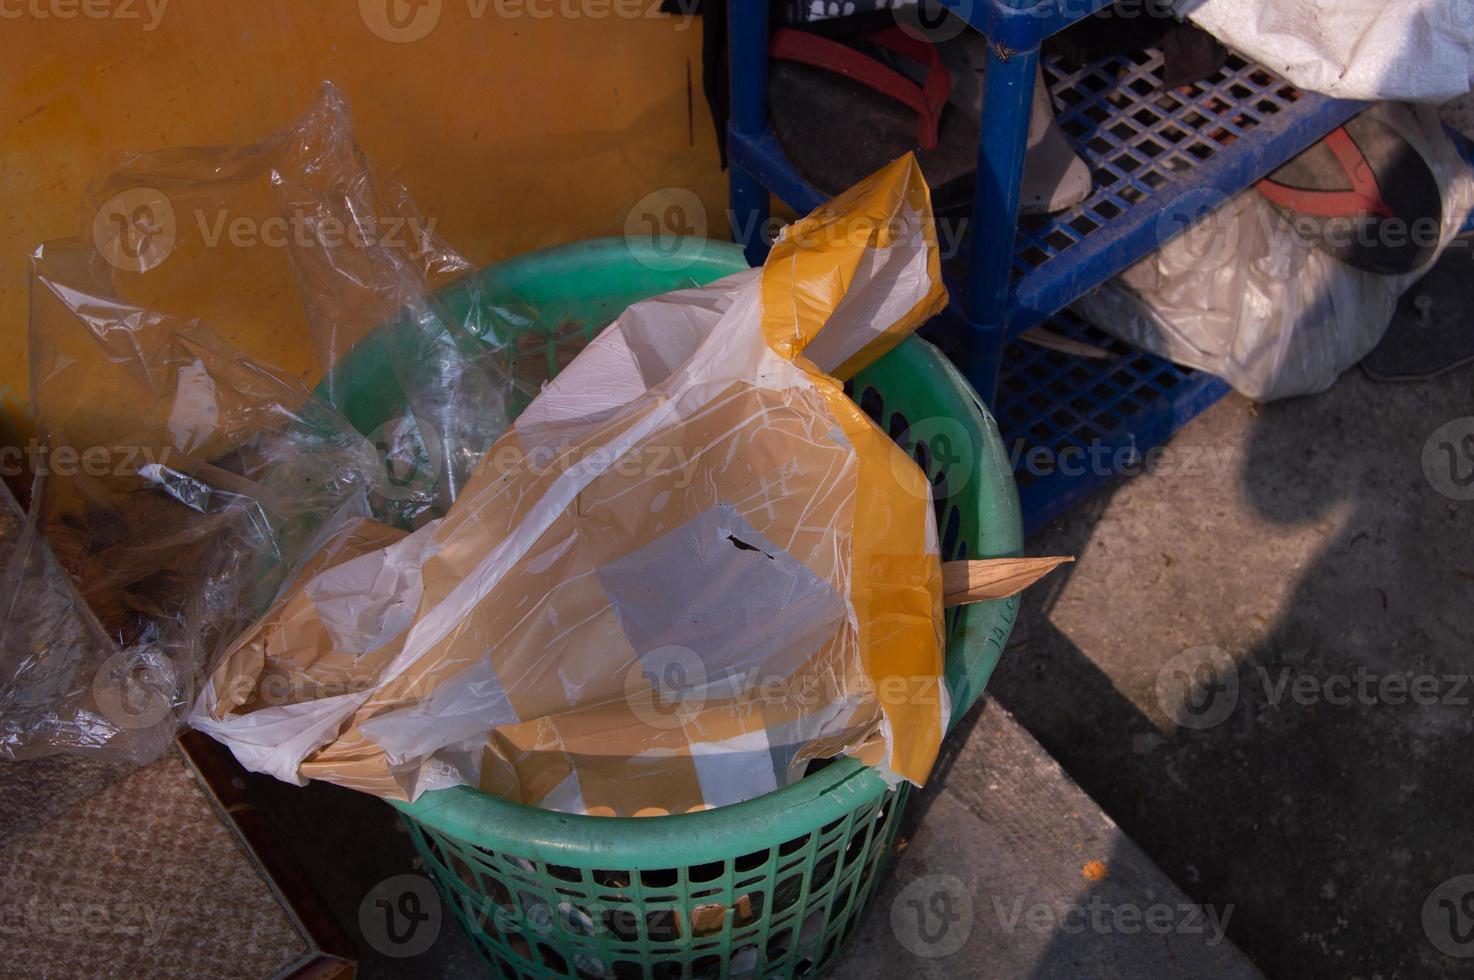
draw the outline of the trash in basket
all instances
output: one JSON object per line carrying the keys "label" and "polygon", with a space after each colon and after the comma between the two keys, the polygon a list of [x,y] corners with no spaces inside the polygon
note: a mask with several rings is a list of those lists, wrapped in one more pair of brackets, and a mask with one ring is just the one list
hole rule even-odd
{"label": "trash in basket", "polygon": [[[224,742],[247,764],[286,779],[319,778],[399,800],[460,783],[543,809],[617,817],[679,813],[740,803],[799,781],[813,762],[849,754],[918,785],[926,779],[953,710],[944,679],[943,585],[928,481],[918,466],[845,396],[839,382],[878,358],[941,308],[944,301],[924,182],[907,156],[787,229],[764,268],[632,305],[553,378],[486,455],[444,517],[404,535],[357,518],[330,540],[333,556],[296,581],[229,652],[208,683],[190,723]],[[355,686],[320,694],[315,685],[331,675],[356,677]],[[262,692],[272,682],[300,696],[269,702]]]}

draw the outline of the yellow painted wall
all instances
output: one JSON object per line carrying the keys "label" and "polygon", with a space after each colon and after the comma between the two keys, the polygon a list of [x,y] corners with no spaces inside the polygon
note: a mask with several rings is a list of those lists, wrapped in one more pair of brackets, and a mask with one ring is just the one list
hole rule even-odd
{"label": "yellow painted wall", "polygon": [[[0,0],[0,390],[12,414],[26,398],[25,326],[27,256],[37,242],[79,234],[79,202],[85,185],[122,152],[167,146],[249,143],[294,120],[311,102],[324,78],[338,83],[352,102],[357,136],[379,171],[408,185],[423,215],[436,218],[436,230],[476,264],[582,237],[623,233],[630,208],[656,188],[685,187],[700,195],[710,216],[722,215],[726,197],[712,127],[701,91],[701,21],[657,14],[658,0]],[[228,337],[252,355],[311,378],[317,369],[306,337],[261,333]]]}

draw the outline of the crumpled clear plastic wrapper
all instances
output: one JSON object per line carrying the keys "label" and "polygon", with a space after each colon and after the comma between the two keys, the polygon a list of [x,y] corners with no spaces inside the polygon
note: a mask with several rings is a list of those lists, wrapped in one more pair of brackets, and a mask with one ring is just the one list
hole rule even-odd
{"label": "crumpled clear plastic wrapper", "polygon": [[1383,275],[1352,267],[1301,238],[1256,189],[1244,190],[1193,228],[1074,304],[1075,311],[1114,337],[1177,363],[1219,375],[1246,397],[1266,401],[1322,392],[1378,345],[1391,323],[1399,298],[1431,268],[1458,233],[1474,202],[1474,176],[1442,128],[1432,107],[1382,103],[1366,111],[1408,141],[1432,167],[1441,190],[1443,214],[1435,249],[1421,267],[1403,275]]}
{"label": "crumpled clear plastic wrapper", "polygon": [[[38,434],[30,463],[37,476],[28,513],[9,503],[2,572],[8,603],[0,620],[0,757],[74,751],[144,763],[162,752],[218,657],[339,530],[367,517],[405,529],[434,520],[448,508],[484,452],[503,431],[519,387],[503,369],[499,347],[482,339],[491,310],[451,317],[434,292],[471,269],[414,209],[404,188],[376,179],[352,136],[346,102],[331,85],[299,123],[251,147],[174,149],[129,156],[87,193],[80,238],[43,244],[33,254],[29,327],[32,408]],[[344,355],[389,320],[413,326],[386,333],[397,391],[381,401],[402,410],[365,432],[353,427],[354,406],[336,406],[333,369]],[[299,337],[309,333],[325,379],[316,393],[299,378],[243,355],[223,337]]]}
{"label": "crumpled clear plastic wrapper", "polygon": [[918,467],[844,395],[840,381],[887,351],[943,306],[945,299],[927,189],[909,155],[783,231],[764,267],[632,305],[559,373],[482,459],[445,515],[408,532],[365,517],[346,520],[214,670],[189,721],[226,744],[246,767],[298,783],[315,777],[399,800],[457,783],[560,812],[634,816],[698,810],[747,800],[800,779],[811,762],[848,754],[919,785],[929,773],[950,713],[943,676],[942,576],[928,482]]}

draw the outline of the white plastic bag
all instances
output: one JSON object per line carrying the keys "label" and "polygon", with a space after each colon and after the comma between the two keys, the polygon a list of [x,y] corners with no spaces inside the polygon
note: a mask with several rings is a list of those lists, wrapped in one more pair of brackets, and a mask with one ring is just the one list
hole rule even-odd
{"label": "white plastic bag", "polygon": [[1378,344],[1390,323],[1399,297],[1433,265],[1474,205],[1474,176],[1442,131],[1433,107],[1384,104],[1369,110],[1413,145],[1434,170],[1443,198],[1443,222],[1438,251],[1423,267],[1403,276],[1378,275],[1348,266],[1300,238],[1283,218],[1252,188],[1230,200],[1203,222],[1075,304],[1075,311],[1107,333],[1172,361],[1221,376],[1243,394],[1264,401],[1323,391]]}
{"label": "white plastic bag", "polygon": [[1474,7],[1469,0],[1179,0],[1175,10],[1227,44],[1303,89],[1347,99],[1444,102],[1468,91],[1474,71]]}

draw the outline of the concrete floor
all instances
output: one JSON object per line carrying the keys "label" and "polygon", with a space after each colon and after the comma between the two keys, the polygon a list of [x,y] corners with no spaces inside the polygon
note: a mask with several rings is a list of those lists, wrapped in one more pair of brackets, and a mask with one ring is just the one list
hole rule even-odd
{"label": "concrete floor", "polygon": [[912,799],[901,828],[902,849],[876,892],[846,954],[836,963],[831,975],[846,980],[889,980],[901,971],[915,980],[1080,980],[1135,980],[1162,977],[1262,980],[1260,973],[1225,935],[1234,910],[1197,905],[1096,805],[998,702],[987,696],[953,733],[926,788]]}

